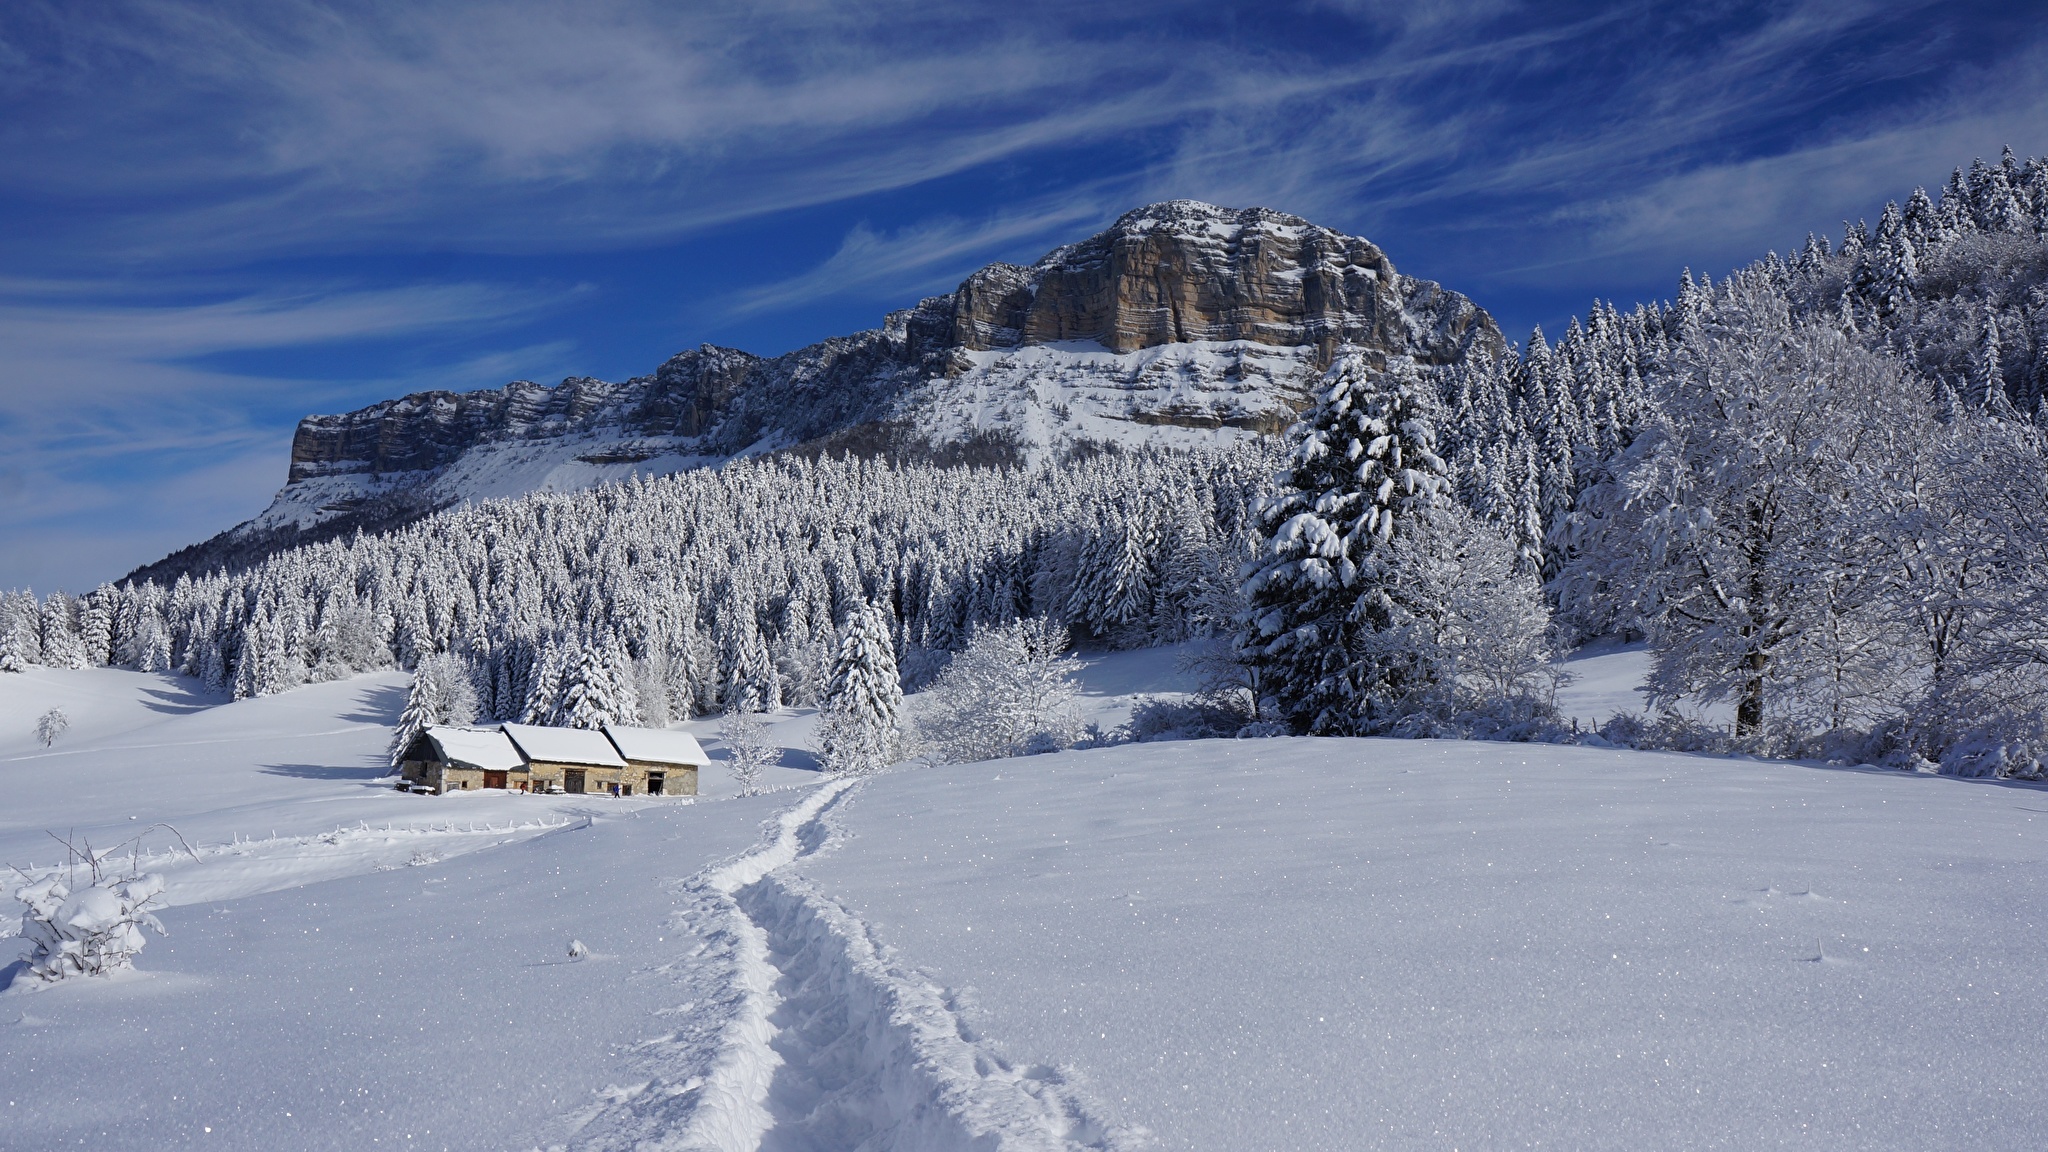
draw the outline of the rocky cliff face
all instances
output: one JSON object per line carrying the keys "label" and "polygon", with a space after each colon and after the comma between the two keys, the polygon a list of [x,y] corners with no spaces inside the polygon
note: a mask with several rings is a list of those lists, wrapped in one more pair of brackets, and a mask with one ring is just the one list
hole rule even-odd
{"label": "rocky cliff face", "polygon": [[[1493,319],[1462,295],[1399,273],[1377,246],[1282,213],[1175,201],[1133,210],[1100,235],[1056,250],[1029,267],[996,263],[974,273],[954,292],[890,315],[882,326],[768,359],[709,344],[677,354],[651,374],[619,383],[575,377],[552,387],[521,381],[490,391],[420,393],[341,415],[307,417],[296,432],[287,484],[264,515],[174,559],[176,570],[207,566],[291,540],[392,523],[456,501],[716,463],[739,453],[814,446],[956,458],[963,444],[980,454],[1035,455],[1088,441],[1194,445],[1279,429],[1306,403],[1314,378],[1341,349],[1447,367],[1478,351],[1499,354],[1504,344]],[[161,577],[176,574],[165,563],[140,571]]]}
{"label": "rocky cliff face", "polygon": [[[1428,282],[1400,276],[1377,246],[1265,208],[1231,211],[1178,200],[1130,212],[1103,234],[1053,252],[1030,268],[998,264],[977,272],[950,298],[952,343],[978,350],[1075,340],[1094,341],[1117,353],[1174,343],[1228,341],[1314,347],[1325,360],[1342,344],[1412,354],[1435,364],[1464,353],[1475,328],[1492,329],[1491,321],[1473,304]],[[1422,318],[1427,330],[1417,342],[1409,322]]]}

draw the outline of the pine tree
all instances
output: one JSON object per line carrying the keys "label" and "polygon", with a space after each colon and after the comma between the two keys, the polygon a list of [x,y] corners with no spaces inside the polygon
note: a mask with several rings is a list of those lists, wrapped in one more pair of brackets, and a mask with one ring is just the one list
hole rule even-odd
{"label": "pine tree", "polygon": [[168,671],[172,667],[169,639],[165,629],[153,615],[143,618],[137,631],[135,669],[144,672]]}
{"label": "pine tree", "polygon": [[19,632],[13,629],[7,629],[0,633],[0,673],[23,673],[32,664],[26,655],[26,647]]}
{"label": "pine tree", "polygon": [[876,771],[893,760],[903,698],[886,616],[878,607],[863,605],[850,614],[842,634],[826,691],[819,734],[821,760],[828,772],[861,773]]}
{"label": "pine tree", "polygon": [[459,658],[450,654],[439,654],[422,659],[414,672],[406,703],[389,748],[392,766],[401,764],[403,754],[428,727],[444,725],[459,726],[474,723],[478,710],[478,701],[468,669]]}
{"label": "pine tree", "polygon": [[565,677],[553,722],[561,726],[597,730],[608,724],[631,724],[637,719],[616,663],[616,654],[594,644],[585,644]]}
{"label": "pine tree", "polygon": [[528,689],[518,722],[531,725],[543,725],[553,723],[558,702],[560,698],[565,670],[560,650],[555,644],[546,644],[532,658],[532,670],[528,676]]}
{"label": "pine tree", "polygon": [[1264,546],[1246,579],[1250,615],[1245,648],[1280,710],[1298,730],[1328,735],[1367,731],[1371,697],[1401,690],[1397,673],[1371,658],[1364,639],[1387,622],[1387,600],[1374,552],[1405,530],[1403,526],[1447,501],[1446,464],[1436,455],[1432,397],[1409,361],[1376,373],[1359,357],[1345,357],[1328,372],[1317,404],[1297,427],[1301,436],[1290,475],[1262,512]]}
{"label": "pine tree", "polygon": [[2000,336],[1996,315],[1988,304],[1984,307],[1973,382],[1981,405],[1987,409],[2007,407],[2000,344]]}
{"label": "pine tree", "polygon": [[43,604],[40,616],[42,639],[42,663],[50,667],[72,669],[87,667],[89,663],[87,652],[79,637],[71,599],[60,592],[53,593]]}
{"label": "pine tree", "polygon": [[105,593],[109,590],[103,589],[87,598],[80,614],[80,641],[87,664],[91,666],[106,666],[113,659],[113,618],[105,602]]}
{"label": "pine tree", "polygon": [[436,722],[434,718],[439,709],[439,703],[434,697],[434,687],[430,680],[416,674],[408,692],[407,700],[387,750],[391,766],[395,769],[403,762],[404,754],[418,737]]}

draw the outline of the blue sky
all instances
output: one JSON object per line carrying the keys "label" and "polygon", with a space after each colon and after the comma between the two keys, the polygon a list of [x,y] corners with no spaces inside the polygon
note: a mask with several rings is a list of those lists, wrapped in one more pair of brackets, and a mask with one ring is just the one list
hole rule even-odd
{"label": "blue sky", "polygon": [[708,341],[770,354],[861,327],[995,259],[1028,261],[1142,203],[1178,197],[1278,208],[1372,238],[1404,269],[1472,295],[1518,339],[1536,322],[1555,327],[1595,298],[1668,297],[1681,266],[1718,272],[1861,215],[2007,143],[2024,156],[2048,152],[2048,7],[2038,3],[1529,4],[1513,3],[984,3],[879,0],[320,3],[303,0],[11,0],[0,8],[0,586],[88,587],[255,514],[281,483],[296,418],[424,389],[645,373],[674,351]]}

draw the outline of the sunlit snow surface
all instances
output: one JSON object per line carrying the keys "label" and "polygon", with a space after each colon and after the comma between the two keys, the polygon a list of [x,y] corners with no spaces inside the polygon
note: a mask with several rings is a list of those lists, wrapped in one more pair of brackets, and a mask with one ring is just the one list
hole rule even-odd
{"label": "sunlit snow surface", "polygon": [[[806,714],[770,725],[786,752],[767,796],[739,799],[716,764],[699,802],[398,794],[382,783],[381,757],[405,680],[387,673],[229,705],[165,676],[39,670],[0,681],[0,862],[47,867],[58,853],[45,829],[111,843],[160,818],[178,824],[202,860],[181,859],[152,836],[173,903],[130,979],[0,991],[0,1148],[854,1148],[1365,1148],[2011,1148],[2048,1146],[2033,1074],[2048,1047],[2048,975],[2042,966],[2048,790],[1937,777],[1590,749],[1429,742],[1274,740],[1150,744],[966,766],[899,770],[851,787],[817,789]],[[1109,728],[1137,693],[1187,691],[1166,651],[1097,657],[1084,675],[1087,714]],[[1566,709],[1590,722],[1634,695],[1642,653],[1590,656]],[[29,739],[34,717],[54,703],[74,726],[47,751]],[[719,756],[715,719],[687,725]]]}
{"label": "sunlit snow surface", "polygon": [[2048,1146],[2048,1115],[2026,1074],[2048,1050],[2048,975],[2039,957],[2048,917],[2048,792],[1941,778],[1615,751],[1470,743],[1290,739],[1153,745],[890,775],[861,787],[839,817],[844,849],[801,862],[799,872],[972,1008],[966,1019],[1013,1058],[1075,1068],[1113,1120],[1146,1127],[1168,1148],[2012,1148]]}

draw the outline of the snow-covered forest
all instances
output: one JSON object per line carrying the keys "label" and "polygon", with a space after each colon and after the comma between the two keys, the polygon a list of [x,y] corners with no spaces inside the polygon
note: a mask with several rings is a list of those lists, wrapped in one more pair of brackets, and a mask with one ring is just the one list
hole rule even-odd
{"label": "snow-covered forest", "polygon": [[[1539,331],[1508,359],[1437,369],[1337,357],[1318,402],[1290,437],[1212,453],[1113,452],[1006,470],[779,456],[575,494],[540,493],[448,510],[398,530],[287,550],[245,570],[43,598],[17,591],[0,602],[0,668],[110,664],[184,671],[243,698],[448,654],[468,672],[482,718],[551,722],[591,717],[658,724],[747,700],[765,707],[821,701],[841,625],[863,605],[881,611],[906,686],[928,683],[977,627],[1045,616],[1093,644],[1120,648],[1212,636],[1215,698],[1253,730],[1571,738],[1545,709],[1548,660],[1560,648],[1604,635],[1648,639],[1662,714],[1614,721],[1598,738],[1637,746],[1726,747],[1983,774],[2040,776],[2048,754],[2048,161],[2007,154],[1846,229],[1713,281],[1684,274],[1674,301],[1621,310],[1600,302],[1552,343]],[[1732,703],[1733,730],[1714,730],[1690,708]]]}
{"label": "snow-covered forest", "polygon": [[936,468],[871,460],[762,459],[573,494],[539,494],[448,511],[396,532],[287,551],[247,571],[35,600],[25,592],[8,597],[6,660],[72,666],[110,663],[183,671],[242,698],[454,652],[471,666],[482,717],[559,722],[586,696],[601,695],[616,720],[664,723],[673,716],[717,711],[741,693],[765,707],[818,702],[835,648],[835,626],[864,603],[886,614],[906,680],[922,684],[977,625],[1050,614],[1116,647],[1169,642],[1228,622],[1204,615],[1209,590],[1233,584],[1257,495],[1276,465],[1264,448],[1227,454],[1104,455],[1041,471]]}

